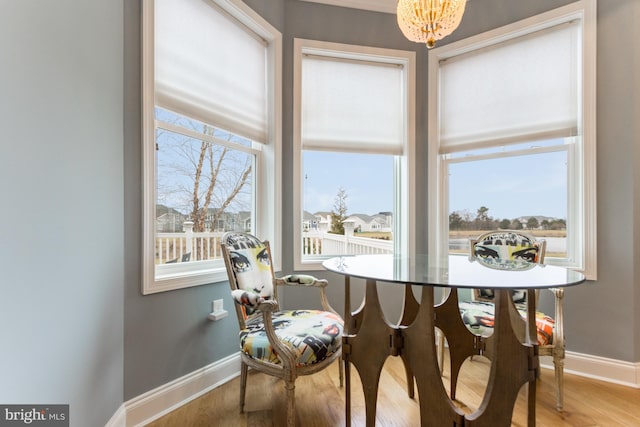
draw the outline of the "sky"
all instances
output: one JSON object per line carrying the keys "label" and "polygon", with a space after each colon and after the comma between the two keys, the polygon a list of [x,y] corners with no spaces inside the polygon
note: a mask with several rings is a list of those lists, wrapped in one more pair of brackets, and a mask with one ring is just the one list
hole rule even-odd
{"label": "sky", "polygon": [[305,191],[303,204],[306,211],[313,213],[320,211],[332,211],[337,193],[341,187],[345,189],[347,196],[346,203],[349,214],[358,213],[371,215],[386,211],[391,211],[393,207],[393,156],[362,154],[317,152],[305,151],[303,162],[304,185]]}
{"label": "sky", "polygon": [[[567,218],[566,153],[562,151],[535,155],[504,158],[472,162],[452,163],[450,169],[450,211],[468,211],[474,214],[482,206],[489,208],[488,214],[495,219],[511,219],[523,216],[541,215],[558,218]],[[383,211],[391,211],[393,199],[393,164],[390,156],[315,152],[305,152],[304,164],[305,182],[305,192],[304,209],[309,212],[331,211],[340,186],[346,190],[348,214],[362,213],[371,215]]]}
{"label": "sky", "polygon": [[469,210],[474,213],[482,206],[489,208],[488,215],[496,219],[511,219],[524,216],[542,215],[557,218],[567,218],[567,186],[566,151],[561,151],[534,155],[493,159],[480,162],[472,162],[452,164],[450,168],[450,212]]}
{"label": "sky", "polygon": [[[524,216],[540,215],[567,219],[567,170],[566,161],[567,151],[561,150],[532,155],[503,157],[471,162],[463,161],[449,163],[449,212],[468,212],[474,215],[481,206],[487,207],[489,216],[495,219],[511,219]],[[333,210],[336,196],[342,187],[347,193],[347,214],[357,213],[371,215],[393,209],[394,156],[369,154],[303,151],[304,210],[312,213]],[[182,191],[171,192],[163,191],[164,197],[158,202],[183,210],[183,203],[174,197]],[[536,142],[537,147],[548,147],[561,146],[563,141]],[[172,172],[159,173],[179,185],[179,176]],[[172,137],[172,132],[162,132],[163,137],[159,137],[160,148],[164,147],[164,137]],[[160,161],[165,150],[159,150],[159,169],[167,161]],[[476,153],[477,154],[496,153],[495,148]],[[527,148],[524,144],[514,148],[520,150]],[[160,188],[169,189],[166,185],[158,183]],[[416,191],[428,191],[425,187]],[[459,156],[463,160],[468,158]]]}

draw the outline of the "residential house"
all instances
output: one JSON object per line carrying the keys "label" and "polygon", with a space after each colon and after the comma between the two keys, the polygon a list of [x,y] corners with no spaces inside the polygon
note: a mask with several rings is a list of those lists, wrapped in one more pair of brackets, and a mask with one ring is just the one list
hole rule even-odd
{"label": "residential house", "polygon": [[315,215],[311,214],[310,212],[304,211],[303,216],[302,222],[304,231],[319,231],[319,226],[321,219]]}
{"label": "residential house", "polygon": [[[209,208],[205,220],[205,229],[212,231],[224,231],[228,230],[241,231],[247,231],[251,229],[251,217],[249,211],[231,212],[225,211],[220,214],[219,212],[219,208]],[[218,216],[216,220],[216,215]]]}
{"label": "residential house", "polygon": [[238,222],[240,225],[239,231],[250,231],[252,228],[251,220],[251,216],[250,212],[246,211],[240,211],[237,216]]}
{"label": "residential house", "polygon": [[353,214],[347,217],[346,221],[352,221],[354,224],[354,232],[388,232],[392,231],[391,213],[380,213],[375,215],[357,214]]}
{"label": "residential house", "polygon": [[327,232],[331,230],[332,220],[332,212],[323,211],[319,211],[314,214],[315,219],[315,223],[316,223],[319,231],[323,232]]}
{"label": "residential house", "polygon": [[184,231],[183,228],[183,224],[187,219],[187,217],[175,209],[166,207],[159,204],[156,208],[156,223],[155,228],[157,232],[171,233]]}

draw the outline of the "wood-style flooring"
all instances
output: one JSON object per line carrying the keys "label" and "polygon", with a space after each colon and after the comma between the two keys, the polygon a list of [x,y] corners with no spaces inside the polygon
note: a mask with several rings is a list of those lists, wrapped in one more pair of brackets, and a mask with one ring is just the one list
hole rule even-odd
{"label": "wood-style flooring", "polygon": [[[555,411],[555,390],[553,370],[543,369],[538,386],[536,414],[537,426],[606,427],[640,427],[640,390],[585,378],[565,373],[565,395],[564,412]],[[275,427],[284,425],[286,410],[283,383],[279,380],[257,372],[250,372],[247,385],[245,413],[239,413],[239,377],[233,380],[149,424],[150,427]],[[339,387],[337,362],[322,372],[299,378],[296,382],[296,404],[297,424],[302,427],[332,427],[345,425],[345,389]],[[406,390],[406,381],[401,360],[396,357],[390,357],[385,364],[380,381],[377,409],[377,426],[388,427],[414,427],[420,425],[417,390],[415,399],[409,399]],[[479,406],[485,389],[489,370],[489,360],[477,356],[473,361],[467,360],[462,368],[457,391],[457,405],[467,412],[471,412]],[[361,384],[356,370],[352,368],[352,427],[365,426],[365,411]],[[512,420],[512,426],[526,426],[526,385],[519,394]],[[449,390],[449,379],[445,365],[444,385]]]}

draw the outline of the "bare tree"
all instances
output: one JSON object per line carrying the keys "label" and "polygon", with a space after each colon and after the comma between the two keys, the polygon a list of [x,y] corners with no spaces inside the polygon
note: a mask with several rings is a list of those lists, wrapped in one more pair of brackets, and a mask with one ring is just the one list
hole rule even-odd
{"label": "bare tree", "polygon": [[336,196],[334,200],[334,207],[331,213],[331,218],[332,222],[331,227],[331,232],[337,234],[344,234],[344,222],[347,217],[347,207],[346,203],[347,195],[345,188],[340,187]]}
{"label": "bare tree", "polygon": [[[205,232],[209,226],[213,230],[223,215],[231,208],[239,212],[243,207],[248,210],[248,197],[239,197],[250,179],[252,172],[252,156],[244,152],[230,148],[226,144],[212,142],[215,131],[212,127],[191,121],[179,124],[207,136],[199,140],[174,132],[164,131],[163,137],[158,136],[158,167],[163,172],[158,174],[158,200],[168,200],[172,207],[179,209],[194,223],[193,232]],[[192,255],[192,260],[203,259],[200,242],[196,242],[197,252]],[[235,136],[226,133],[227,142]]]}
{"label": "bare tree", "polygon": [[[216,159],[213,148],[211,143],[203,140],[200,147],[200,153],[195,171],[192,196],[192,204],[190,216],[194,223],[194,231],[199,232],[205,231],[206,227],[206,220],[208,215],[212,200],[226,157],[230,150],[226,147],[222,147]],[[213,213],[211,220],[212,227],[215,227],[219,219],[247,182],[252,170],[251,166],[249,163],[236,181],[231,183],[231,190],[225,194]],[[203,178],[203,168],[205,161],[208,162],[209,177]],[[207,187],[204,193],[204,201],[200,197],[200,187],[202,183]]]}

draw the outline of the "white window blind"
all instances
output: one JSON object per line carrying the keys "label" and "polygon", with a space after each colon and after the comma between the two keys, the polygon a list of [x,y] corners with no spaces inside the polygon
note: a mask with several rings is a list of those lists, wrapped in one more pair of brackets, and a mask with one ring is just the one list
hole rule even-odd
{"label": "white window blind", "polygon": [[260,142],[267,142],[267,131],[266,44],[210,3],[202,0],[155,0],[155,83],[156,103],[160,106]]}
{"label": "white window blind", "polygon": [[440,118],[439,122],[440,142],[440,154],[472,148],[575,135],[578,127],[579,105],[580,72],[578,66],[580,55],[579,26],[577,22],[570,22],[444,60],[440,65]]}
{"label": "white window blind", "polygon": [[402,67],[398,65],[346,59],[305,55],[302,60],[301,128],[303,149],[375,153],[401,155],[403,150],[404,85]]}

